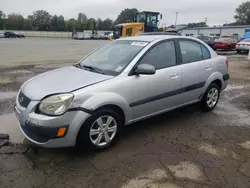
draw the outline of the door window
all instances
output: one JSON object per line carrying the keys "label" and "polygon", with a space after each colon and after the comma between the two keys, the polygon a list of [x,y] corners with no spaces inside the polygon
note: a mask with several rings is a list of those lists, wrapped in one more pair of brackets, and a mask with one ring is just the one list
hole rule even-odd
{"label": "door window", "polygon": [[126,28],[126,36],[129,37],[127,36],[132,36],[132,28],[128,28],[127,30]]}
{"label": "door window", "polygon": [[201,61],[203,58],[201,47],[199,43],[191,41],[184,41],[184,40],[179,42],[182,56],[182,61],[184,64],[199,61]]}
{"label": "door window", "polygon": [[140,64],[150,64],[154,66],[156,70],[159,69],[168,67],[176,65],[176,61],[175,46],[173,41],[168,41],[170,42],[164,42],[159,44],[151,49],[143,58],[140,62]]}
{"label": "door window", "polygon": [[211,57],[210,52],[207,47],[202,44],[201,45],[203,57],[204,61],[206,59],[210,59]]}

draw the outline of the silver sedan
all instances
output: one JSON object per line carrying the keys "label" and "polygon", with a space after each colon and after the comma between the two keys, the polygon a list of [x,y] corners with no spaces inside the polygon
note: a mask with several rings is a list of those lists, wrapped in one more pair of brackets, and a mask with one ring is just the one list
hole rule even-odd
{"label": "silver sedan", "polygon": [[236,44],[236,49],[237,53],[241,53],[241,51],[249,51],[250,47],[250,38],[245,38],[247,39],[244,39]]}
{"label": "silver sedan", "polygon": [[28,139],[37,145],[44,147],[67,147],[75,145],[97,149],[105,149],[117,141],[124,126],[162,113],[194,103],[199,103],[204,111],[210,111],[215,108],[219,100],[220,92],[226,88],[229,79],[228,68],[228,61],[226,57],[217,55],[208,45],[198,39],[171,35],[153,35],[132,37],[116,40],[97,50],[74,65],[53,70],[32,78],[22,85],[16,99],[15,111],[20,124],[21,131]]}

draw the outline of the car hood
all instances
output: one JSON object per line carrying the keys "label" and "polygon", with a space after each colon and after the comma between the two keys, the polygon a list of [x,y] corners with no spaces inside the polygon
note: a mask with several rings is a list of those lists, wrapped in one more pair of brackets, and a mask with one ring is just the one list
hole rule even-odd
{"label": "car hood", "polygon": [[50,71],[44,73],[34,77],[27,81],[22,87],[22,92],[32,100],[40,100],[46,96],[51,94],[58,93],[70,92],[77,89],[85,87],[113,78],[113,76],[100,74],[86,70],[81,69],[73,66],[69,67],[66,67],[57,69]]}

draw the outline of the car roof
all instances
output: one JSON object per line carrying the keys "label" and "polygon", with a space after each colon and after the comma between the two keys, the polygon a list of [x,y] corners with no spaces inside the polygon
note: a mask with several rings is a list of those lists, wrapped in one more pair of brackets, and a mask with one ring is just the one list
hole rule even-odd
{"label": "car roof", "polygon": [[137,35],[139,36],[124,37],[126,38],[116,39],[119,40],[132,40],[137,41],[152,42],[156,40],[162,40],[166,39],[177,38],[190,39],[197,40],[193,37],[180,36],[176,35],[178,36],[174,35]]}

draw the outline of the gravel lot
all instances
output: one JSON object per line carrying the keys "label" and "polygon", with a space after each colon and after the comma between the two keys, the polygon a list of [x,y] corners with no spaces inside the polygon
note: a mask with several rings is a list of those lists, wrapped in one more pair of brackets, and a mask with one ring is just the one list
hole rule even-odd
{"label": "gravel lot", "polygon": [[[188,188],[209,187],[250,188],[250,64],[246,60],[246,56],[237,56],[233,55],[229,57],[230,63],[230,85],[222,94],[221,99],[217,107],[212,113],[201,113],[198,106],[194,105],[152,118],[126,127],[123,135],[119,143],[104,152],[95,153],[86,151],[80,152],[74,149],[43,149],[26,151],[26,147],[22,145],[12,145],[0,147],[0,187],[9,188],[38,188],[71,187],[134,188],[140,187],[157,188],[176,188],[181,187]],[[12,142],[22,142],[23,138],[19,131],[17,122],[13,114],[12,109],[16,92],[24,81],[35,75],[54,68],[68,65],[80,59],[87,53],[98,47],[107,43],[107,41],[83,41],[52,39],[21,39],[5,40],[0,41],[0,125],[0,133],[9,133]]]}

